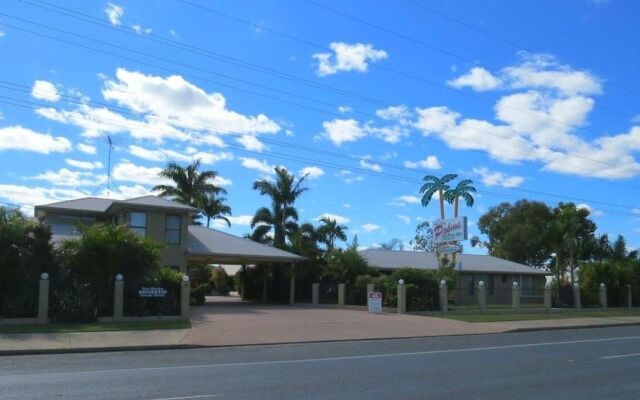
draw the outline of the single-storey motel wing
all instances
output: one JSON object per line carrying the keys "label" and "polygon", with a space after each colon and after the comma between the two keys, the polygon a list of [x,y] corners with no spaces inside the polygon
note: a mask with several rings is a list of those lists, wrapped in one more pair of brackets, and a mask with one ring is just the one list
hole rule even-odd
{"label": "single-storey motel wing", "polygon": [[[488,303],[507,304],[511,303],[511,290],[513,282],[517,282],[520,289],[522,303],[538,303],[542,301],[547,276],[549,272],[526,265],[487,255],[460,254],[456,255],[456,270],[458,274],[457,288],[449,288],[455,291],[455,299],[461,304],[473,303],[477,298],[476,288],[480,280],[486,284],[487,292],[487,299]],[[386,273],[403,268],[412,268],[426,270],[437,270],[440,266],[435,252],[413,251],[402,251],[378,249],[367,249],[359,252],[362,257],[366,259],[369,265]]]}

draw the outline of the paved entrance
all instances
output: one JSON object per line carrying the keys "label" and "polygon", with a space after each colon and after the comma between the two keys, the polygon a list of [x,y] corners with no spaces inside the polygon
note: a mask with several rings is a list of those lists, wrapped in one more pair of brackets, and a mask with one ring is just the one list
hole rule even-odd
{"label": "paved entrance", "polygon": [[471,323],[431,317],[390,314],[370,314],[365,311],[315,307],[306,305],[287,306],[269,305],[241,301],[237,298],[209,297],[205,305],[191,307],[191,315],[192,329],[183,340],[182,344],[211,345],[227,345],[280,343],[389,338],[491,333],[502,332],[509,330],[508,325],[496,324]]}

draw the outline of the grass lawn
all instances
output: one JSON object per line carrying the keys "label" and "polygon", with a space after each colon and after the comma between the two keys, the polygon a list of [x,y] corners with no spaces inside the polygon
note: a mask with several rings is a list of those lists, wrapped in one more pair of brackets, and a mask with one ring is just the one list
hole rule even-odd
{"label": "grass lawn", "polygon": [[623,308],[619,310],[595,311],[553,311],[549,313],[541,312],[529,312],[513,313],[513,312],[477,314],[458,314],[452,313],[441,317],[469,322],[498,322],[513,321],[532,320],[555,319],[584,318],[590,318],[594,317],[603,318],[619,317],[636,316],[640,316],[640,309],[628,310]]}
{"label": "grass lawn", "polygon": [[168,329],[186,329],[191,327],[190,321],[177,320],[175,321],[152,321],[130,322],[106,322],[84,323],[58,323],[42,325],[14,325],[0,326],[0,334],[17,333],[55,333],[78,332],[124,331],[139,330]]}

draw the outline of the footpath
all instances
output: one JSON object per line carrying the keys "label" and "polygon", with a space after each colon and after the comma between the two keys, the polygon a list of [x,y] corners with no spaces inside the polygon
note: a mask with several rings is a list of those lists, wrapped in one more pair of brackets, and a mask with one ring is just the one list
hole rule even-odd
{"label": "footpath", "polygon": [[216,303],[192,308],[191,329],[153,330],[98,332],[45,333],[0,334],[0,355],[99,351],[119,351],[141,349],[159,349],[273,344],[333,341],[365,340],[500,333],[525,331],[629,325],[640,325],[640,316],[628,317],[582,318],[473,323],[429,316],[386,314],[371,314],[357,310],[299,306],[280,306],[239,303],[220,304]]}

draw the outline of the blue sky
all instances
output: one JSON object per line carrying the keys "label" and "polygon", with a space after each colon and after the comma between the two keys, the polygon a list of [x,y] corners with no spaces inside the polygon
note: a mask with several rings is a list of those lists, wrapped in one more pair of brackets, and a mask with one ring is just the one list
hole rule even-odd
{"label": "blue sky", "polygon": [[185,162],[197,156],[219,173],[233,211],[231,233],[248,233],[248,220],[257,208],[269,203],[250,188],[254,180],[269,176],[271,167],[282,164],[295,173],[309,172],[309,191],[298,201],[302,219],[312,221],[325,214],[336,216],[366,247],[397,237],[409,241],[418,221],[434,219],[438,211],[435,203],[425,208],[416,203],[422,175],[453,173],[474,180],[479,192],[474,206],[461,212],[469,217],[473,235],[477,218],[491,206],[524,197],[553,204],[570,200],[590,209],[601,233],[624,234],[632,248],[640,246],[640,162],[640,94],[638,45],[640,4],[630,1],[467,2],[463,1],[324,1],[320,7],[312,1],[75,1],[5,0],[0,8],[0,201],[21,206],[26,213],[36,204],[89,195],[106,196],[107,134],[113,138],[111,197],[143,196],[158,179],[155,174],[169,159]]}

